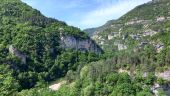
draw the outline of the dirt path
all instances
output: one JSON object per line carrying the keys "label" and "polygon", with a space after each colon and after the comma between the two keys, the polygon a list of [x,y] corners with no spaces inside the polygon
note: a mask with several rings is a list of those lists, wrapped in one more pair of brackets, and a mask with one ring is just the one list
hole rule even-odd
{"label": "dirt path", "polygon": [[66,83],[66,81],[62,81],[62,82],[57,83],[50,86],[48,87],[52,90],[55,91],[59,90],[59,89],[62,85]]}

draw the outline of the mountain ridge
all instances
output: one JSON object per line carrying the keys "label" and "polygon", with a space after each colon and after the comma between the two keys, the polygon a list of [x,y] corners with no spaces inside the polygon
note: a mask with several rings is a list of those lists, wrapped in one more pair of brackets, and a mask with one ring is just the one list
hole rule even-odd
{"label": "mountain ridge", "polygon": [[[112,41],[116,37],[118,38],[114,40],[114,41],[120,42],[124,42],[124,37],[128,38],[131,35],[132,38],[134,38],[133,36],[140,38],[141,34],[144,34],[142,31],[147,31],[145,32],[146,34],[144,36],[150,32],[152,34],[154,34],[154,32],[158,32],[158,33],[164,30],[162,25],[162,29],[158,24],[162,23],[160,22],[165,22],[169,20],[170,16],[169,11],[168,13],[169,8],[169,6],[168,8],[170,2],[167,0],[154,0],[152,1],[142,5],[138,6],[121,17],[117,20],[109,21],[107,21],[111,23],[106,23],[106,24],[100,27],[96,28],[92,30],[87,30],[94,34],[91,36],[98,44],[102,46],[103,43],[103,42],[107,42],[104,44],[113,45],[113,44],[108,43]],[[117,36],[121,36],[121,38],[120,38]],[[157,29],[156,27],[157,25]],[[135,32],[136,30],[136,34]],[[122,41],[121,39],[122,37]],[[144,40],[143,42],[145,42]]]}
{"label": "mountain ridge", "polygon": [[[0,93],[8,95],[5,93],[8,89],[5,87],[9,86],[3,83],[6,82],[5,75],[5,71],[9,71],[9,78],[13,78],[8,82],[15,82],[14,85],[10,83],[10,87],[18,91],[25,89],[33,88],[38,82],[42,82],[46,83],[58,78],[65,76],[68,70],[76,70],[78,66],[82,65],[86,62],[90,62],[98,60],[98,55],[103,53],[102,49],[85,33],[79,29],[73,26],[69,26],[64,22],[52,18],[48,18],[41,14],[41,12],[31,7],[24,3],[20,0],[2,0],[0,4],[0,59],[0,68],[6,69],[0,72],[0,77],[2,74],[2,80],[3,84],[1,85],[7,90],[0,90]],[[18,86],[13,86],[17,83]],[[75,45],[69,45],[73,43]]]}
{"label": "mountain ridge", "polygon": [[[100,27],[89,32],[97,31],[93,35],[93,41],[89,36],[79,29],[72,26],[68,26],[66,23],[50,18],[45,17],[38,11],[17,0],[3,0],[0,4],[0,80],[0,92],[2,96],[78,96],[156,96],[164,96],[169,95],[170,85],[170,41],[170,11],[169,0],[153,0],[153,1],[139,6],[134,9],[117,20],[111,20],[101,27]],[[54,84],[57,89],[52,89],[50,85]]]}

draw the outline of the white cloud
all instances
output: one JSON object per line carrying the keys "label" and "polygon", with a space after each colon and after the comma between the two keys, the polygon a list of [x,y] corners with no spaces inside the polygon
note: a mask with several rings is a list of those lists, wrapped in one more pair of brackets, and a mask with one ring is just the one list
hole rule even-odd
{"label": "white cloud", "polygon": [[30,5],[34,8],[38,9],[39,10],[44,14],[49,17],[53,17],[64,21],[68,23],[70,25],[76,26],[82,29],[87,28],[95,27],[103,25],[103,24],[109,20],[116,19],[123,15],[134,8],[136,6],[147,2],[152,0],[90,0],[92,1],[84,0],[22,0]]}
{"label": "white cloud", "polygon": [[[115,4],[110,4],[109,6],[107,2],[106,6],[102,6],[102,8],[99,8],[95,10],[91,10],[93,11],[87,13],[84,17],[82,17],[80,21],[76,23],[79,23],[80,27],[79,25],[80,28],[95,27],[103,25],[106,21],[119,18],[119,17],[123,15],[134,8],[136,6],[147,2],[151,0],[117,0],[119,1]],[[101,1],[103,0],[99,0],[97,1]]]}

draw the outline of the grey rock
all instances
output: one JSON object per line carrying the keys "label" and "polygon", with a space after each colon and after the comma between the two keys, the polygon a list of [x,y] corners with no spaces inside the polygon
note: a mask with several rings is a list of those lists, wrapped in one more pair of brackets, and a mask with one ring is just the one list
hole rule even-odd
{"label": "grey rock", "polygon": [[127,46],[123,44],[118,44],[118,50],[123,50],[127,49]]}
{"label": "grey rock", "polygon": [[82,51],[88,51],[93,52],[99,54],[103,52],[101,48],[92,40],[90,38],[82,39],[77,38],[73,36],[63,35],[61,35],[60,38],[61,42],[60,40],[60,43],[62,47],[68,49],[66,48]]}
{"label": "grey rock", "polygon": [[9,52],[13,55],[19,58],[20,60],[21,58],[22,63],[25,64],[26,64],[26,55],[25,55],[22,53],[12,45],[10,45],[9,48]]}

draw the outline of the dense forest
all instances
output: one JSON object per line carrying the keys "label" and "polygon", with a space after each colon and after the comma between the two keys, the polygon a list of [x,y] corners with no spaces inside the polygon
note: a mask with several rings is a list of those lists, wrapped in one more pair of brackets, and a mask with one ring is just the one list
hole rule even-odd
{"label": "dense forest", "polygon": [[[153,0],[153,1],[137,7],[117,20],[113,20],[109,21],[104,25],[98,28],[87,29],[88,33],[95,41],[91,40],[88,34],[75,27],[67,25],[66,23],[52,18],[48,18],[42,15],[40,11],[36,10],[19,0],[1,0],[0,7],[0,96],[156,96],[167,96],[170,88],[170,78],[162,77],[160,74],[169,70],[170,58],[170,19],[167,19],[170,15],[168,12],[170,2],[167,0]],[[85,46],[76,44],[76,49],[74,46],[68,47],[66,43],[73,44],[75,43],[73,41],[80,42],[84,44],[90,43],[90,49]],[[49,88],[49,86],[60,82],[64,82],[60,88],[56,91]],[[68,40],[65,40],[61,43],[62,38]],[[148,31],[149,35],[146,35]],[[64,47],[62,46],[67,46],[68,48]],[[64,37],[62,37],[64,33]],[[72,40],[72,42],[68,41]]]}
{"label": "dense forest", "polygon": [[0,4],[0,61],[1,65],[0,66],[1,71],[0,72],[0,85],[1,87],[0,92],[3,96],[15,94],[15,93],[24,89],[29,89],[42,84],[45,84],[51,81],[62,77],[66,74],[68,70],[76,70],[78,66],[82,66],[87,63],[98,60],[99,56],[92,52],[81,52],[76,50],[70,49],[63,49],[59,41],[60,41],[60,33],[71,36],[76,37],[74,38],[85,39],[89,37],[79,29],[71,26],[69,26],[65,23],[52,18],[48,18],[44,16],[38,11],[23,3],[19,0],[3,0]]}

